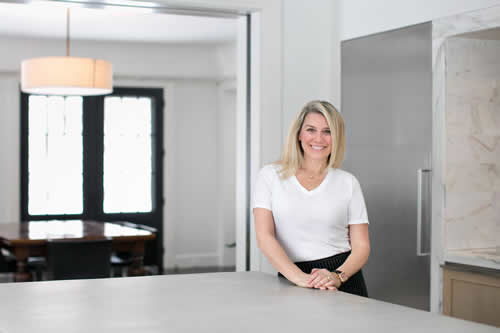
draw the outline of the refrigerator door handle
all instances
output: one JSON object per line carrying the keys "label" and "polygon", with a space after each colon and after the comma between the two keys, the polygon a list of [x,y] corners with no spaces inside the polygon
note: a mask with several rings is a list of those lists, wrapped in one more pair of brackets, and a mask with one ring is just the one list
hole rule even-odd
{"label": "refrigerator door handle", "polygon": [[427,256],[431,254],[428,252],[422,252],[422,248],[421,244],[422,240],[422,183],[423,173],[430,173],[432,169],[418,169],[417,172],[418,181],[417,182],[417,224],[417,256]]}

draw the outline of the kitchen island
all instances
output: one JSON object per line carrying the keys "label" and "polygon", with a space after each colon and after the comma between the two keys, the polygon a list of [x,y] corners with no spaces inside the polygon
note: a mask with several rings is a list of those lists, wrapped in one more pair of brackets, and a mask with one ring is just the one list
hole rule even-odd
{"label": "kitchen island", "polygon": [[0,333],[35,332],[192,332],[332,332],[427,332],[498,332],[497,328],[452,318],[344,293],[301,288],[294,286],[284,279],[258,272],[241,272],[237,273],[219,273],[138,277],[106,279],[13,283],[0,285]]}

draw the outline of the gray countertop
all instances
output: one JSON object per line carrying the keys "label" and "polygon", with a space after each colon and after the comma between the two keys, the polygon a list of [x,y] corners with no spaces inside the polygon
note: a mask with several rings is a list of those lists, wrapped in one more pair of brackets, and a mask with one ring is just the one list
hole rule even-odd
{"label": "gray countertop", "polygon": [[498,248],[471,249],[453,250],[445,250],[445,261],[448,262],[461,264],[494,269],[500,271],[500,249]]}
{"label": "gray countertop", "polygon": [[346,293],[306,289],[293,286],[285,280],[266,274],[254,272],[220,273],[84,280],[0,284],[0,333],[29,332],[163,332],[328,332],[334,331],[347,332],[500,332],[497,328],[473,323],[392,304],[351,295]]}

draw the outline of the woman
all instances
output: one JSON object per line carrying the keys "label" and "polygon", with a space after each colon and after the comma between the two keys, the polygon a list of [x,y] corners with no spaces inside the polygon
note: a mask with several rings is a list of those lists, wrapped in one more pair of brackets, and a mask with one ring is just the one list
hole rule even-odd
{"label": "woman", "polygon": [[287,141],[280,161],[262,168],[257,178],[253,200],[253,209],[258,244],[260,249],[275,268],[290,281],[298,286],[326,290],[339,290],[362,296],[368,296],[361,269],[367,261],[370,250],[367,213],[360,186],[355,177],[339,168],[343,160],[345,147],[344,121],[340,113],[330,103],[323,101],[312,101],[304,107],[290,127]]}

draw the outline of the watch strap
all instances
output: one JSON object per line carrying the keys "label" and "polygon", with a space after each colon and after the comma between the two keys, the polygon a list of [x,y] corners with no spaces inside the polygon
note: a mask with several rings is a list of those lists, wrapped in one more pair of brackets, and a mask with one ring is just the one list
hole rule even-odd
{"label": "watch strap", "polygon": [[338,277],[342,284],[346,282],[347,279],[346,278],[345,273],[339,270],[335,270],[334,272]]}

